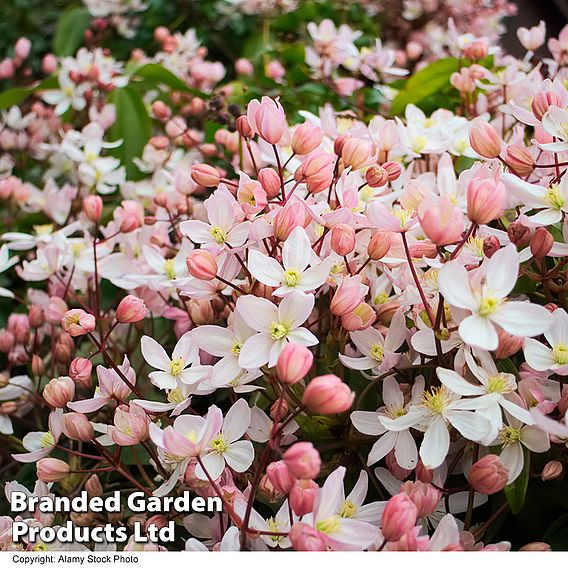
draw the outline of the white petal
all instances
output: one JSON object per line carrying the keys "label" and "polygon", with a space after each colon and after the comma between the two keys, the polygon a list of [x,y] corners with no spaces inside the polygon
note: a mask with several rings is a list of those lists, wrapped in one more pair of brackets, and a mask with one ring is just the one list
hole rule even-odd
{"label": "white petal", "polygon": [[541,306],[527,302],[507,302],[500,307],[496,313],[491,316],[492,321],[498,324],[507,332],[515,336],[528,337],[536,336],[541,334],[549,328],[552,323],[552,314],[545,308]]}
{"label": "white petal", "polygon": [[420,449],[420,456],[425,467],[436,468],[442,464],[449,450],[450,439],[449,434],[445,420],[441,416],[433,421],[425,433]]}
{"label": "white petal", "polygon": [[473,315],[465,318],[459,325],[459,333],[464,342],[469,345],[489,351],[497,349],[498,345],[498,336],[494,327],[489,319],[478,315]]}
{"label": "white petal", "polygon": [[170,367],[170,359],[163,347],[154,339],[148,336],[143,336],[141,339],[141,349],[143,357],[150,366],[163,371],[169,371]]}
{"label": "white petal", "polygon": [[477,301],[471,291],[468,274],[465,268],[459,262],[456,261],[445,264],[439,272],[439,287],[440,291],[448,303],[454,306],[474,311],[477,305]]}
{"label": "white petal", "polygon": [[268,331],[272,322],[278,321],[278,310],[273,303],[266,299],[248,295],[240,297],[237,301],[236,308],[247,323],[256,331]]}
{"label": "white petal", "polygon": [[247,369],[254,369],[259,368],[268,363],[270,351],[274,342],[269,333],[260,333],[246,340],[241,349],[238,362],[241,367]]}
{"label": "white petal", "polygon": [[254,449],[252,443],[247,440],[242,440],[230,444],[229,448],[224,452],[224,456],[227,463],[232,469],[238,472],[245,472],[250,466],[254,458]]}
{"label": "white petal", "polygon": [[251,273],[256,279],[265,284],[274,287],[281,285],[283,278],[283,270],[279,263],[276,260],[265,255],[253,249],[249,254],[248,267]]}

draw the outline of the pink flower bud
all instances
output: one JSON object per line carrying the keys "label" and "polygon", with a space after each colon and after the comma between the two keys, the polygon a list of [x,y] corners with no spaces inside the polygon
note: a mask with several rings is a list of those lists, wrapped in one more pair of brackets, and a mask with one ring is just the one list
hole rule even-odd
{"label": "pink flower bud", "polygon": [[419,481],[407,481],[402,486],[402,492],[409,496],[416,507],[418,517],[423,518],[427,517],[435,511],[442,496],[440,492],[430,484]]}
{"label": "pink flower bud", "polygon": [[254,135],[254,133],[246,116],[247,115],[242,115],[237,118],[235,124],[237,130],[241,137],[248,138],[252,138]]}
{"label": "pink flower bud", "polygon": [[497,359],[505,359],[513,355],[519,351],[523,345],[524,341],[523,337],[514,336],[499,328],[498,333],[499,344],[497,350],[494,352]]}
{"label": "pink flower bud", "polygon": [[381,231],[376,231],[372,236],[367,247],[367,252],[370,258],[375,261],[379,260],[385,256],[389,252],[391,245],[391,238],[388,232]]}
{"label": "pink flower bud", "polygon": [[12,78],[15,72],[15,66],[13,60],[9,58],[4,58],[0,63],[0,79],[8,79]]}
{"label": "pink flower bud", "polygon": [[282,494],[286,495],[289,493],[296,482],[296,478],[291,473],[284,461],[280,460],[269,464],[266,470],[267,475],[271,482],[274,488]]}
{"label": "pink flower bud", "polygon": [[487,258],[491,258],[495,252],[499,251],[501,247],[500,242],[495,235],[490,235],[492,236],[485,237],[483,241],[483,253]]}
{"label": "pink flower bud", "polygon": [[355,394],[338,376],[331,374],[316,377],[309,383],[304,392],[303,399],[303,404],[310,409],[321,414],[334,414],[343,412],[350,408],[355,398]]}
{"label": "pink flower bud", "polygon": [[388,174],[388,181],[391,182],[395,181],[399,178],[402,173],[402,168],[401,164],[393,161],[388,161],[381,165]]}
{"label": "pink flower bud", "polygon": [[313,363],[313,355],[310,350],[306,347],[290,341],[284,348],[280,354],[277,361],[277,372],[279,381],[284,384],[295,384],[305,377],[311,368]]}
{"label": "pink flower bud", "polygon": [[253,65],[249,59],[243,58],[239,58],[235,63],[235,70],[238,75],[250,76],[254,73],[254,69]]}
{"label": "pink flower bud", "polygon": [[377,316],[375,310],[370,305],[365,302],[361,302],[357,308],[351,312],[342,316],[341,324],[344,329],[351,331],[367,329],[375,320]]}
{"label": "pink flower bud", "polygon": [[503,182],[496,182],[491,179],[483,178],[473,178],[467,186],[467,214],[470,220],[478,224],[486,224],[500,217],[503,211],[506,195],[506,190]]}
{"label": "pink flower bud", "polygon": [[419,460],[415,470],[416,479],[421,481],[425,483],[432,483],[434,475],[434,469],[425,467],[422,461],[423,460]]}
{"label": "pink flower bud", "polygon": [[345,256],[351,253],[355,249],[356,239],[355,230],[349,225],[341,223],[334,226],[331,232],[331,246],[334,252],[341,256]]}
{"label": "pink flower bud", "polygon": [[15,45],[14,51],[16,58],[20,61],[26,60],[29,55],[31,48],[31,44],[30,40],[24,37],[20,37],[17,41]]}
{"label": "pink flower bud", "polygon": [[511,242],[517,246],[518,248],[522,248],[530,242],[531,235],[530,234],[530,230],[527,226],[515,221],[516,222],[511,223],[507,229],[507,233],[509,238]]}
{"label": "pink flower bud", "polygon": [[319,491],[318,485],[312,480],[297,480],[290,491],[289,500],[292,511],[299,517],[312,512],[314,507],[316,497]]}
{"label": "pink flower bud", "polygon": [[422,201],[417,211],[417,216],[421,227],[428,238],[434,243],[439,246],[446,245],[456,242],[460,239],[465,227],[463,215],[459,209],[455,207],[448,197],[428,197]]}
{"label": "pink flower bud", "polygon": [[252,128],[260,137],[270,144],[275,145],[280,141],[287,127],[286,119],[284,111],[279,102],[267,97],[262,97],[260,102],[256,99],[252,100],[248,105],[247,110],[247,117]]}
{"label": "pink flower bud", "polygon": [[321,467],[321,461],[319,453],[314,447],[311,442],[298,442],[293,445],[284,453],[283,458],[286,465],[292,475],[300,479],[312,479],[318,475]]}
{"label": "pink flower bud", "polygon": [[469,134],[470,145],[476,153],[485,158],[497,158],[500,154],[502,146],[502,142],[500,136],[492,125],[480,119],[474,121]]}
{"label": "pink flower bud", "polygon": [[32,373],[36,376],[42,376],[45,372],[45,365],[43,360],[38,354],[33,354],[32,359],[31,365]]}
{"label": "pink flower bud", "polygon": [[540,92],[536,94],[531,103],[531,109],[535,117],[540,121],[546,113],[551,106],[563,107],[562,102],[558,96],[553,92],[547,91],[549,92]]}
{"label": "pink flower bud", "polygon": [[325,190],[329,187],[333,179],[333,173],[335,160],[333,156],[323,151],[315,151],[309,155],[300,167],[295,171],[294,178],[297,181],[303,180],[310,192],[315,194]]}
{"label": "pink flower bud", "polygon": [[102,485],[99,478],[96,474],[92,474],[89,478],[85,484],[85,489],[87,493],[90,498],[97,497],[102,497],[104,493]]}
{"label": "pink flower bud", "polygon": [[356,309],[363,300],[369,288],[362,284],[360,275],[348,277],[348,275],[342,279],[332,299],[330,306],[330,311],[335,315],[341,316],[349,313]]}
{"label": "pink flower bud", "polygon": [[303,522],[296,522],[292,527],[288,535],[293,547],[297,551],[327,551],[327,545],[324,535],[309,525]]}
{"label": "pink flower bud", "polygon": [[148,311],[146,306],[143,300],[133,295],[128,295],[122,299],[117,308],[116,313],[116,320],[120,323],[135,323],[144,319]]}
{"label": "pink flower bud", "polygon": [[556,479],[562,475],[563,471],[563,466],[561,462],[556,460],[547,462],[542,471],[541,476],[542,481],[548,481]]}
{"label": "pink flower bud", "polygon": [[520,547],[519,551],[542,552],[547,552],[551,551],[551,546],[544,542],[532,542]]}
{"label": "pink flower bud", "polygon": [[146,531],[148,531],[149,527],[153,526],[157,527],[158,530],[168,526],[168,519],[165,515],[161,514],[156,514],[149,518],[146,522],[144,526]]}
{"label": "pink flower bud", "polygon": [[390,542],[398,541],[406,533],[415,527],[417,519],[417,508],[409,496],[404,493],[399,493],[389,499],[384,509],[382,517],[381,528],[384,538]]}
{"label": "pink flower bud", "polygon": [[260,212],[266,207],[268,200],[267,194],[260,182],[249,178],[243,175],[240,180],[237,192],[237,199],[246,215],[255,215]]}
{"label": "pink flower bud", "polygon": [[96,320],[94,316],[81,309],[71,309],[65,313],[61,320],[62,327],[73,337],[81,336],[91,332],[95,329]]}
{"label": "pink flower bud", "polygon": [[544,227],[538,227],[534,233],[530,241],[530,249],[533,256],[539,260],[547,256],[554,244],[554,238],[550,232]]}
{"label": "pink flower bud", "polygon": [[285,76],[286,72],[284,66],[277,60],[272,60],[267,63],[265,67],[265,72],[266,76],[274,81],[279,82]]}
{"label": "pink flower bud", "polygon": [[3,328],[0,332],[0,352],[6,354],[10,352],[14,346],[15,342],[14,335],[9,331]]}
{"label": "pink flower bud", "polygon": [[13,335],[17,343],[26,343],[30,329],[29,317],[25,314],[16,314],[14,313],[9,316],[8,321],[8,329]]}
{"label": "pink flower bud", "polygon": [[486,42],[481,40],[473,41],[464,48],[464,56],[468,59],[474,61],[478,60],[483,59],[488,56],[488,47]]}
{"label": "pink flower bud", "polygon": [[169,31],[166,27],[162,26],[159,26],[155,28],[154,33],[154,38],[157,42],[162,43],[167,40],[170,36],[170,32]]}
{"label": "pink flower bud", "polygon": [[32,304],[29,309],[28,318],[29,323],[30,327],[36,329],[42,326],[45,321],[45,315],[43,310],[40,306],[36,304]]}
{"label": "pink flower bud", "polygon": [[389,179],[388,173],[386,169],[381,166],[377,165],[373,165],[368,168],[365,173],[365,178],[369,187],[376,188],[384,186],[388,183]]}
{"label": "pink flower bud", "polygon": [[207,164],[194,164],[191,169],[191,176],[194,181],[198,184],[204,187],[217,187],[220,182],[220,175],[217,169]]}
{"label": "pink flower bud", "polygon": [[210,301],[205,299],[191,299],[188,305],[191,320],[195,326],[203,325],[208,323],[212,323],[214,319],[214,312]]}
{"label": "pink flower bud", "polygon": [[49,75],[53,74],[57,69],[57,59],[54,54],[48,53],[43,57],[42,62],[42,70],[44,74]]}
{"label": "pink flower bud", "polygon": [[491,495],[502,490],[508,482],[508,470],[502,463],[499,457],[493,454],[489,454],[480,459],[471,466],[468,477],[469,482],[472,488],[481,493],[487,495]]}
{"label": "pink flower bud", "polygon": [[71,412],[63,415],[61,424],[63,432],[69,439],[84,442],[89,442],[94,436],[94,428],[85,414],[75,412]]}
{"label": "pink flower bud", "polygon": [[349,137],[343,145],[341,156],[345,167],[350,167],[355,170],[368,165],[372,157],[372,149],[370,145],[367,141],[351,137]]}
{"label": "pink flower bud", "polygon": [[144,410],[136,404],[130,403],[129,406],[123,404],[116,409],[114,417],[114,426],[109,426],[109,433],[114,442],[120,446],[130,446],[138,444],[148,439],[149,427],[149,419]]}
{"label": "pink flower bud", "polygon": [[322,130],[311,122],[305,122],[296,128],[292,138],[291,147],[293,152],[298,155],[306,155],[313,151],[321,144],[322,138]]}
{"label": "pink flower bud", "polygon": [[276,502],[281,500],[285,495],[274,487],[272,481],[266,473],[261,479],[259,483],[258,490],[260,494],[264,497],[270,502]]}
{"label": "pink flower bud", "polygon": [[68,310],[68,306],[62,298],[56,296],[52,296],[49,300],[47,308],[45,311],[46,321],[51,324],[55,325],[60,324],[61,320],[63,316]]}
{"label": "pink flower bud", "polygon": [[45,483],[50,483],[64,480],[70,474],[70,466],[65,462],[55,458],[41,458],[36,465],[38,478]]}
{"label": "pink flower bud", "polygon": [[198,249],[191,252],[186,259],[186,263],[189,273],[194,277],[200,280],[210,281],[216,277],[218,270],[217,262],[214,256],[206,250],[202,249]]}
{"label": "pink flower bud", "polygon": [[275,401],[272,405],[270,409],[270,417],[274,420],[280,420],[288,414],[289,410],[288,404],[284,398],[284,400],[279,398],[279,399]]}
{"label": "pink flower bud", "polygon": [[545,22],[541,20],[538,26],[534,26],[529,29],[525,27],[521,27],[517,29],[517,37],[522,46],[528,51],[535,51],[541,47],[544,44],[546,36],[546,26]]}
{"label": "pink flower bud", "polygon": [[69,376],[74,382],[86,388],[89,388],[91,384],[92,369],[93,365],[89,359],[80,357],[73,359],[69,367]]}
{"label": "pink flower bud", "polygon": [[49,405],[55,408],[65,408],[68,402],[72,401],[75,393],[75,385],[73,381],[70,377],[63,376],[61,377],[51,379],[44,388],[43,393],[43,397]]}
{"label": "pink flower bud", "polygon": [[274,169],[270,168],[262,168],[258,174],[258,180],[263,187],[267,195],[268,199],[274,198],[280,193],[281,189],[281,183],[278,174]]}
{"label": "pink flower bud", "polygon": [[294,229],[299,226],[304,226],[306,219],[306,211],[304,206],[299,200],[290,200],[283,208],[279,210],[275,217],[273,222],[274,236],[280,241],[285,241],[293,230]]}
{"label": "pink flower bud", "polygon": [[535,168],[535,160],[528,150],[528,149],[523,146],[517,145],[511,145],[507,147],[506,154],[506,163],[519,175],[525,177],[531,174]]}

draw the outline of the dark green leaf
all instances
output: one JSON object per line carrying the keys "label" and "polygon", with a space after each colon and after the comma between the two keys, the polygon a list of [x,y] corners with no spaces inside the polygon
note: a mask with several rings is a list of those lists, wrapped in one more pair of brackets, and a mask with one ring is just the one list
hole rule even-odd
{"label": "dark green leaf", "polygon": [[8,89],[0,94],[0,109],[8,108],[15,105],[19,105],[33,93],[43,90],[57,88],[58,86],[58,81],[56,76],[52,76],[39,83],[37,83],[29,87],[23,87]]}
{"label": "dark green leaf", "polygon": [[84,32],[88,29],[91,21],[91,17],[86,7],[71,7],[63,12],[58,20],[55,34],[53,40],[53,49],[55,54],[61,56],[73,56],[83,41]]}
{"label": "dark green leaf", "polygon": [[109,131],[110,140],[122,140],[122,144],[116,148],[112,149],[110,153],[119,158],[126,169],[128,179],[139,179],[141,174],[133,162],[133,158],[141,156],[144,147],[151,135],[151,120],[142,98],[138,92],[130,86],[115,90],[111,95],[110,101],[115,104],[116,112],[116,120]]}
{"label": "dark green leaf", "polygon": [[514,482],[508,485],[504,489],[505,495],[513,514],[518,514],[522,509],[525,499],[530,473],[530,453],[527,449],[523,447],[524,459],[524,465],[521,473]]}
{"label": "dark green leaf", "polygon": [[555,520],[548,528],[544,536],[543,541],[549,544],[554,551],[564,551],[568,550],[568,513]]}
{"label": "dark green leaf", "polygon": [[135,71],[134,75],[141,78],[150,80],[156,84],[162,84],[167,86],[174,90],[190,93],[203,98],[208,98],[210,95],[187,85],[183,80],[161,65],[154,63],[150,63],[144,65]]}

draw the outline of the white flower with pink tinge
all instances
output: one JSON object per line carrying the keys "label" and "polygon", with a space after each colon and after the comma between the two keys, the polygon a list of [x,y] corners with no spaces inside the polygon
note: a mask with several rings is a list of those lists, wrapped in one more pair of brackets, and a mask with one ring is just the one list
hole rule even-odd
{"label": "white flower with pink tinge", "polygon": [[318,339],[307,329],[300,326],[309,318],[314,306],[314,297],[310,295],[303,295],[296,294],[286,296],[278,306],[266,299],[249,295],[240,297],[237,301],[236,308],[244,319],[257,333],[246,340],[242,346],[238,362],[241,367],[248,369],[259,368],[266,364],[270,367],[274,367],[281,352],[289,341],[306,346],[317,345]]}
{"label": "white flower with pink tinge", "polygon": [[478,269],[469,273],[459,261],[452,261],[443,266],[439,273],[439,286],[441,294],[450,305],[469,310],[471,314],[462,320],[459,326],[459,333],[466,344],[489,351],[497,349],[499,343],[496,325],[512,335],[522,337],[531,337],[539,335],[548,329],[552,322],[552,316],[546,308],[528,302],[508,301],[507,297],[516,285],[519,267],[519,258],[515,245],[509,245],[497,252]]}
{"label": "white flower with pink tinge", "polygon": [[[283,296],[295,292],[304,293],[317,289],[325,283],[334,260],[329,257],[320,263],[313,251],[311,243],[303,227],[296,227],[291,233],[283,245],[282,258],[283,267],[278,261],[255,250],[251,250],[249,256],[249,270],[256,279],[265,284],[277,288],[274,292],[274,296]],[[313,263],[316,258],[317,264]]]}

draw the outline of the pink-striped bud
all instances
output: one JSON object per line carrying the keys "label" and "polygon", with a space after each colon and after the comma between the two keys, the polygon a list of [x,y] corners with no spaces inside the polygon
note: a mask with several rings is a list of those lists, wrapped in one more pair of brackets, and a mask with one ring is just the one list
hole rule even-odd
{"label": "pink-striped bud", "polygon": [[291,473],[288,467],[284,461],[280,460],[281,461],[274,462],[268,465],[266,469],[266,473],[274,488],[282,494],[287,495],[291,490],[296,482],[296,478]]}
{"label": "pink-striped bud", "polygon": [[316,377],[309,383],[304,392],[303,399],[303,404],[313,411],[322,414],[335,414],[343,412],[349,409],[354,402],[355,394],[338,376],[331,374]]}
{"label": "pink-striped bud", "polygon": [[115,443],[120,446],[130,446],[138,444],[148,439],[149,427],[149,419],[145,411],[138,405],[132,403],[128,406],[123,404],[116,409],[114,417],[114,426],[109,426],[109,433]]}
{"label": "pink-striped bud", "polygon": [[328,550],[324,534],[318,531],[306,523],[302,522],[296,522],[292,527],[289,533],[289,538],[295,551],[305,551],[309,552],[324,551]]}
{"label": "pink-striped bud", "polygon": [[322,138],[322,130],[311,122],[305,122],[296,128],[296,129],[292,137],[291,146],[293,152],[298,155],[306,155],[313,151],[321,144]]}
{"label": "pink-striped bud", "polygon": [[247,115],[240,115],[236,120],[235,126],[240,136],[251,139],[254,135],[254,133],[246,116]]}
{"label": "pink-striped bud", "polygon": [[368,165],[372,157],[372,149],[370,145],[367,141],[351,137],[349,137],[343,145],[341,156],[345,167],[350,167],[355,170]]}
{"label": "pink-striped bud", "polygon": [[532,542],[520,547],[519,551],[542,552],[547,552],[551,551],[551,547],[548,543],[542,542]]}
{"label": "pink-striped bud", "polygon": [[14,62],[11,58],[4,58],[0,63],[0,79],[9,79],[13,77],[16,69]]}
{"label": "pink-striped bud", "polygon": [[368,168],[365,173],[365,178],[367,183],[369,187],[376,188],[384,186],[388,183],[389,179],[388,173],[386,169],[381,166],[377,165],[373,165]]}
{"label": "pink-striped bud", "polygon": [[277,370],[278,380],[284,384],[295,384],[304,378],[312,367],[313,361],[313,353],[306,347],[293,342],[289,342],[279,355],[277,363]]}
{"label": "pink-striped bud", "polygon": [[465,227],[463,214],[451,201],[448,197],[443,196],[441,197],[428,197],[422,201],[417,211],[417,216],[421,227],[427,237],[434,243],[439,246],[447,245],[455,242],[460,239]]}
{"label": "pink-striped bud", "polygon": [[528,149],[523,146],[517,145],[511,145],[507,147],[506,154],[506,163],[519,175],[525,177],[532,174],[535,168],[535,160],[528,150]]}
{"label": "pink-striped bud", "polygon": [[280,179],[277,172],[274,169],[266,167],[268,168],[262,168],[258,173],[258,180],[261,184],[265,191],[267,195],[268,199],[274,198],[280,193],[281,189],[281,184]]}
{"label": "pink-striped bud", "polygon": [[280,82],[285,75],[286,71],[284,67],[280,61],[276,60],[271,60],[266,64],[265,68],[265,72],[266,76],[276,82]]}
{"label": "pink-striped bud", "polygon": [[45,315],[42,307],[37,304],[32,304],[29,309],[28,318],[29,324],[31,328],[36,329],[42,326],[45,321]]}
{"label": "pink-striped bud", "polygon": [[334,226],[331,232],[331,247],[334,252],[341,256],[345,256],[351,253],[355,249],[356,239],[355,230],[349,225],[341,223]]}
{"label": "pink-striped bud", "polygon": [[42,72],[47,75],[53,74],[57,69],[57,59],[54,54],[48,53],[43,57],[42,62]]}
{"label": "pink-striped bud", "polygon": [[17,41],[14,48],[14,52],[16,57],[19,61],[23,61],[29,56],[31,48],[31,42],[28,38],[20,37]]}
{"label": "pink-striped bud", "polygon": [[474,151],[481,156],[487,158],[497,158],[500,154],[502,146],[502,142],[500,136],[492,125],[480,119],[473,122],[469,136],[470,144]]}
{"label": "pink-striped bud", "polygon": [[314,507],[316,497],[318,493],[319,489],[318,485],[312,480],[297,480],[290,491],[289,500],[292,511],[299,517],[312,512]]}
{"label": "pink-striped bud", "polygon": [[43,393],[43,397],[49,405],[55,408],[65,408],[68,402],[72,401],[75,393],[75,385],[73,381],[70,377],[63,376],[61,377],[51,379],[44,388]]}
{"label": "pink-striped bud", "polygon": [[530,242],[530,249],[533,256],[538,259],[546,257],[551,250],[554,244],[554,238],[550,232],[548,231],[546,227],[538,227],[532,236]]}
{"label": "pink-striped bud", "polygon": [[217,187],[220,182],[220,175],[217,169],[207,164],[194,164],[191,169],[191,177],[196,183],[204,187]]}
{"label": "pink-striped bud", "polygon": [[556,479],[562,475],[563,471],[563,465],[560,461],[556,460],[551,461],[547,462],[542,471],[541,476],[542,481],[548,481]]}
{"label": "pink-striped bud", "polygon": [[502,490],[508,482],[508,470],[502,463],[499,457],[493,453],[485,456],[473,464],[469,472],[468,477],[469,482],[472,488],[481,493],[487,495],[491,495]]}
{"label": "pink-striped bud", "polygon": [[128,295],[122,299],[117,308],[116,313],[116,320],[120,323],[135,323],[144,319],[146,316],[148,310],[143,300],[132,295]]}
{"label": "pink-striped bud", "polygon": [[524,341],[523,337],[514,336],[506,332],[502,328],[498,328],[498,334],[499,344],[497,349],[494,353],[497,359],[505,359],[513,355],[519,351],[523,345]]}
{"label": "pink-striped bud", "polygon": [[388,181],[391,182],[395,181],[399,178],[402,173],[402,167],[400,163],[392,161],[388,161],[384,163],[383,162],[382,166],[387,173],[388,177]]}
{"label": "pink-striped bud", "polygon": [[36,466],[38,478],[45,483],[50,483],[64,480],[70,474],[70,466],[65,462],[55,458],[43,458],[38,461]]}
{"label": "pink-striped bud", "polygon": [[61,320],[64,315],[68,310],[68,306],[62,298],[55,296],[51,296],[49,300],[47,308],[45,312],[46,321],[51,324],[55,325],[60,324]]}
{"label": "pink-striped bud", "polygon": [[342,279],[332,299],[330,306],[330,311],[335,315],[342,316],[348,314],[357,308],[362,301],[368,291],[368,287],[362,284],[360,275],[354,276],[347,276]]}
{"label": "pink-striped bud", "polygon": [[528,244],[530,241],[531,236],[529,227],[521,223],[514,221],[516,222],[511,223],[507,229],[507,233],[510,241],[514,244],[519,248],[521,248]]}
{"label": "pink-striped bud", "polygon": [[94,428],[85,414],[74,412],[63,414],[61,423],[63,432],[69,439],[77,441],[88,442],[94,437]]}
{"label": "pink-striped bud", "polygon": [[303,180],[310,192],[316,194],[328,188],[333,180],[334,156],[323,151],[316,151],[309,155],[300,167],[295,171],[294,178],[297,181]]}
{"label": "pink-striped bud", "polygon": [[412,501],[415,505],[417,510],[417,514],[419,518],[424,518],[434,513],[442,496],[438,490],[430,484],[419,481],[407,481],[402,486],[402,492],[409,496]]}
{"label": "pink-striped bud", "polygon": [[370,258],[375,261],[379,260],[385,256],[390,249],[391,245],[391,238],[388,232],[381,231],[376,231],[372,236],[367,247],[367,252]]}
{"label": "pink-striped bud", "polygon": [[536,119],[540,121],[546,113],[551,106],[563,107],[562,102],[558,96],[553,92],[547,91],[549,92],[540,92],[536,94],[531,103],[531,109]]}
{"label": "pink-striped bud", "polygon": [[365,302],[361,302],[353,311],[342,316],[341,323],[343,328],[349,331],[363,330],[368,328],[375,320],[377,316],[375,310],[370,305]]}
{"label": "pink-striped bud", "polygon": [[186,263],[189,273],[194,277],[200,280],[210,281],[216,277],[218,271],[218,267],[216,259],[209,251],[203,249],[199,249],[191,252],[186,259]]}
{"label": "pink-striped bud", "polygon": [[467,186],[467,214],[470,220],[478,224],[486,224],[500,217],[503,211],[506,195],[505,185],[501,182],[486,178],[473,178]]}
{"label": "pink-striped bud", "polygon": [[92,368],[93,366],[89,359],[80,357],[73,359],[69,367],[69,376],[74,382],[86,388],[90,387],[91,383]]}
{"label": "pink-striped bud", "polygon": [[318,475],[321,467],[321,461],[319,453],[314,447],[311,442],[298,442],[291,446],[283,455],[283,459],[291,474],[300,479],[313,479]]}
{"label": "pink-striped bud", "polygon": [[481,40],[473,41],[464,48],[464,56],[468,59],[474,61],[478,60],[483,59],[487,57],[488,51],[488,46],[486,42]]}
{"label": "pink-striped bud", "polygon": [[167,121],[171,116],[171,111],[170,107],[166,105],[163,101],[157,100],[152,105],[152,114],[159,120],[163,122]]}
{"label": "pink-striped bud", "polygon": [[14,346],[15,342],[14,335],[9,331],[3,328],[0,332],[0,352],[6,354],[10,352]]}
{"label": "pink-striped bud", "polygon": [[249,59],[243,58],[239,58],[235,63],[235,72],[239,75],[250,76],[254,73],[254,69],[253,65]]}
{"label": "pink-striped bud", "polygon": [[81,336],[91,332],[95,329],[96,320],[94,316],[81,309],[71,309],[64,314],[61,320],[61,324],[67,333],[73,337]]}
{"label": "pink-striped bud", "polygon": [[290,200],[283,208],[279,210],[275,217],[273,222],[274,236],[280,241],[285,241],[293,230],[294,229],[299,226],[303,227],[306,221],[306,211],[304,206],[299,200]]}
{"label": "pink-striped bud", "polygon": [[247,117],[252,128],[260,137],[270,144],[274,145],[279,143],[287,128],[286,117],[283,109],[279,102],[265,96],[259,102],[256,98],[248,104],[247,111]]}
{"label": "pink-striped bud", "polygon": [[390,498],[386,505],[382,515],[381,530],[385,539],[390,542],[398,541],[403,535],[415,527],[417,520],[417,508],[409,496],[404,493],[400,493]]}

